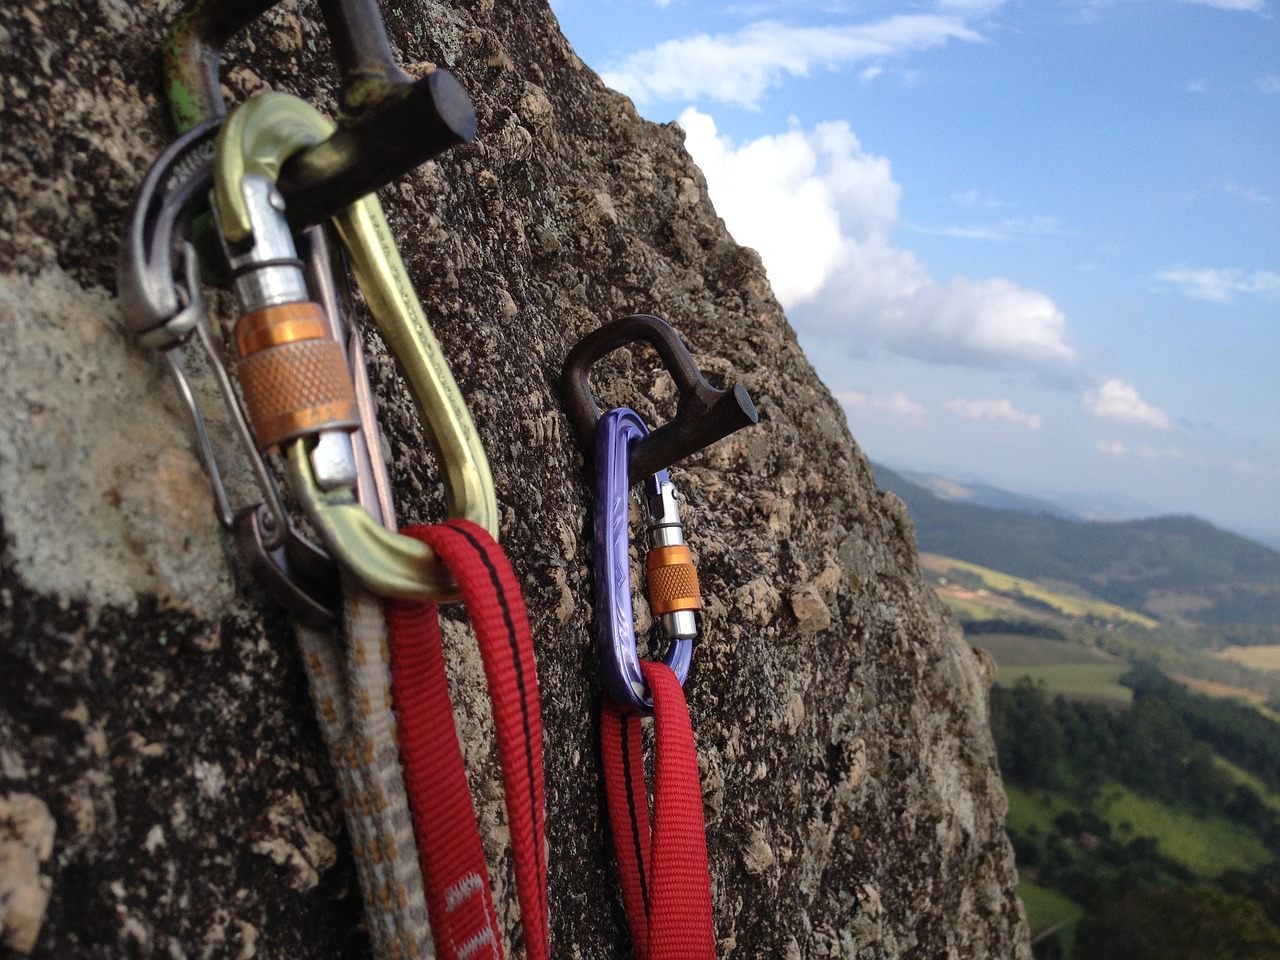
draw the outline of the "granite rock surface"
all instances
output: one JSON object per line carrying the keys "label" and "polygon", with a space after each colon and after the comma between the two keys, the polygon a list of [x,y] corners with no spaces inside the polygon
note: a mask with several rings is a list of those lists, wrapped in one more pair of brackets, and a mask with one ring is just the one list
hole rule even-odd
{"label": "granite rock surface", "polygon": [[[414,282],[479,427],[499,494],[502,540],[527,591],[544,701],[550,896],[555,957],[610,958],[630,955],[599,788],[599,688],[592,636],[589,501],[581,453],[558,397],[562,359],[581,335],[630,312],[658,313],[678,328],[711,381],[747,387],[761,420],[675,470],[707,604],[687,694],[698,743],[721,957],[996,958],[1029,956],[991,739],[982,667],[919,574],[911,522],[900,500],[879,491],[836,403],[801,351],[756,256],[725,232],[677,126],[649,124],[576,57],[544,2],[403,0],[383,5],[400,60],[417,75],[439,66],[454,72],[476,100],[481,135],[380,192]],[[114,295],[117,238],[134,190],[170,135],[157,50],[179,5],[161,0],[34,1],[0,6],[0,563],[0,949],[36,957],[366,957],[368,948],[336,791],[286,617],[244,572],[217,521],[182,410],[160,363],[127,335]],[[222,79],[230,102],[267,88],[292,91],[333,112],[336,80],[327,37],[313,3],[285,0],[227,47]],[[500,911],[510,935],[519,934],[481,670],[459,613],[445,631]],[[439,519],[438,475],[393,362],[370,324],[365,338],[403,521]],[[594,378],[604,403],[630,405],[653,424],[672,415],[676,391],[651,354],[611,355]],[[213,424],[227,461],[237,459],[224,424]],[[233,493],[247,496],[247,479],[232,472]],[[213,298],[225,327],[230,303]]]}

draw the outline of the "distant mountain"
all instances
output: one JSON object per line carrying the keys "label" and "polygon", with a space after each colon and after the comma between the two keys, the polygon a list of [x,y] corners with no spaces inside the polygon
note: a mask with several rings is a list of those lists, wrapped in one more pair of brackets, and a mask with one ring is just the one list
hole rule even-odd
{"label": "distant mountain", "polygon": [[1249,531],[1251,538],[1273,550],[1280,552],[1280,538],[1270,534],[1260,532],[1256,533]]}
{"label": "distant mountain", "polygon": [[1110,521],[1137,519],[1157,515],[1160,511],[1148,502],[1116,492],[1054,492],[1041,494],[1071,515],[1079,519]]}
{"label": "distant mountain", "polygon": [[[955,480],[944,476],[907,470],[891,471],[925,489],[941,500],[993,508],[1056,516],[1066,519],[1078,519],[1079,514],[1047,500],[1014,493],[981,483]],[[887,468],[876,466],[877,477]]]}
{"label": "distant mountain", "polygon": [[1137,610],[1169,622],[1280,627],[1280,552],[1187,515],[1124,521],[1086,521],[1048,512],[998,508],[945,498],[878,464],[875,469],[879,486],[903,498],[916,525],[920,550],[966,561]]}

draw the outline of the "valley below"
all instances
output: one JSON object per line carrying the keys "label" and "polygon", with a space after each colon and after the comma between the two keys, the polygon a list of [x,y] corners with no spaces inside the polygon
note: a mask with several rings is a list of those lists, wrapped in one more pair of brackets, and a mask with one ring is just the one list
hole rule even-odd
{"label": "valley below", "polygon": [[891,473],[883,485],[903,498],[917,526],[921,569],[975,647],[995,663],[989,718],[1009,803],[1006,827],[1015,848],[1035,957],[1068,959],[1280,958],[1280,554],[1189,517],[1104,524],[944,501]]}

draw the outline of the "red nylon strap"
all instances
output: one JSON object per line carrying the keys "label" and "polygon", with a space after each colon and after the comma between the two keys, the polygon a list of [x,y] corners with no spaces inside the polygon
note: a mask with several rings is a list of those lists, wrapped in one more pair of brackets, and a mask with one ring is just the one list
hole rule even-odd
{"label": "red nylon strap", "polygon": [[[424,602],[394,601],[387,605],[394,695],[405,778],[426,890],[432,932],[438,956],[445,960],[489,960],[502,957],[500,928],[493,906],[490,883],[450,699],[436,605]],[[465,519],[439,525],[407,527],[400,532],[428,544],[445,563],[459,587],[482,653],[497,738],[513,860],[527,958],[545,960],[549,955],[541,717],[531,634],[518,582],[501,548],[484,529]]]}
{"label": "red nylon strap", "polygon": [[622,711],[606,696],[602,716],[602,748],[606,793],[625,906],[637,960],[715,960],[715,941],[705,829],[695,743],[683,690],[673,671],[662,663],[642,662],[640,666],[653,698],[655,730],[654,814],[650,823],[642,753],[641,716]]}

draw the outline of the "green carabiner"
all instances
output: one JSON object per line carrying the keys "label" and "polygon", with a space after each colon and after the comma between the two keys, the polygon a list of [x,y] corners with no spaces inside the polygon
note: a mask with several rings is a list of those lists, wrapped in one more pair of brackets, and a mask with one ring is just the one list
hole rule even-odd
{"label": "green carabiner", "polygon": [[[418,301],[378,200],[370,193],[333,217],[358,285],[410,389],[432,449],[440,465],[449,518],[468,518],[497,537],[498,513],[491,472],[472,419]],[[421,542],[386,530],[356,502],[350,485],[331,486],[318,479],[307,440],[289,438],[284,446],[293,488],[333,554],[370,591],[381,596],[441,600],[457,598],[456,586],[433,552]],[[336,126],[307,102],[284,93],[266,93],[250,100],[230,114],[218,135],[214,163],[214,199],[224,241],[231,250],[246,250],[257,242],[245,185],[252,179],[274,183],[290,155],[328,139]],[[278,193],[273,192],[271,203],[285,232]],[[271,270],[280,262],[267,253],[260,266]]]}

